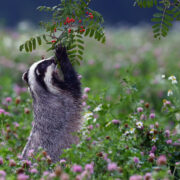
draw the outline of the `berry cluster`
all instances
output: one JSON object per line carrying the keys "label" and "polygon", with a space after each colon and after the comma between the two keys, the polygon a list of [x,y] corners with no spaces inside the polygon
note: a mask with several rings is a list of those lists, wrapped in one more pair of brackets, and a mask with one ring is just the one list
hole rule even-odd
{"label": "berry cluster", "polygon": [[74,23],[75,21],[75,19],[67,17],[65,23],[64,21],[64,25],[71,23]]}

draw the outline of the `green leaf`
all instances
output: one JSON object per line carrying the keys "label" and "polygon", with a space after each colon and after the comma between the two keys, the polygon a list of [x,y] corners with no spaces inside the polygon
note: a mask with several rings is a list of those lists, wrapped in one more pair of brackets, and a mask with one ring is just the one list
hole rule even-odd
{"label": "green leaf", "polygon": [[24,48],[24,44],[23,44],[21,45],[20,45],[19,49],[21,52]]}
{"label": "green leaf", "polygon": [[28,42],[25,43],[25,48],[26,52],[29,52]]}
{"label": "green leaf", "polygon": [[28,42],[29,47],[29,51],[32,52],[32,43],[30,39]]}
{"label": "green leaf", "polygon": [[39,45],[43,44],[42,43],[40,35],[39,37],[38,35],[37,40]]}
{"label": "green leaf", "polygon": [[36,39],[34,37],[32,40],[33,48],[34,51],[36,48]]}

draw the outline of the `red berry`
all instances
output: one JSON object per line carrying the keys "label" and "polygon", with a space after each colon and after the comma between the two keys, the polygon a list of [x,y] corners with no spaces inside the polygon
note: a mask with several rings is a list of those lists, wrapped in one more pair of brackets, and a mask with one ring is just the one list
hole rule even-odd
{"label": "red berry", "polygon": [[82,29],[85,27],[81,26],[79,27]]}
{"label": "red berry", "polygon": [[83,30],[80,30],[80,32],[83,32]]}
{"label": "red berry", "polygon": [[83,32],[85,32],[85,29],[82,29]]}
{"label": "red berry", "polygon": [[89,15],[92,15],[92,13],[89,13]]}
{"label": "red berry", "polygon": [[50,41],[53,43],[54,43],[57,41],[55,40]]}
{"label": "red berry", "polygon": [[92,15],[89,17],[92,19],[95,17]]}
{"label": "red berry", "polygon": [[79,20],[79,23],[82,23],[82,20]]}
{"label": "red berry", "polygon": [[58,29],[54,28],[54,32],[58,31],[56,30]]}
{"label": "red berry", "polygon": [[89,14],[88,10],[86,13],[87,14]]}
{"label": "red berry", "polygon": [[71,29],[68,29],[68,33],[71,33]]}
{"label": "red berry", "polygon": [[64,25],[66,25],[66,22],[64,22]]}

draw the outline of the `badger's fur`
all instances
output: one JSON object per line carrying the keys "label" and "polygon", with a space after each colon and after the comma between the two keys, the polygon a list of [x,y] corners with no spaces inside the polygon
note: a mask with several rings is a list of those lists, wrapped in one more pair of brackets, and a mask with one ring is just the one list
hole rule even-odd
{"label": "badger's fur", "polygon": [[34,124],[26,145],[22,153],[23,158],[26,159],[28,156],[29,150],[34,150],[34,152],[37,152],[39,147],[42,147],[47,153],[51,158],[53,162],[58,161],[63,149],[70,147],[70,145],[77,142],[77,137],[73,134],[78,131],[80,125],[81,97],[81,88],[79,80],[76,73],[71,64],[68,58],[65,48],[59,46],[56,50],[56,57],[60,64],[62,75],[57,71],[57,65],[54,57],[47,59],[38,61],[31,66],[28,71],[23,74],[23,78],[27,83],[29,87],[30,92],[33,100]]}

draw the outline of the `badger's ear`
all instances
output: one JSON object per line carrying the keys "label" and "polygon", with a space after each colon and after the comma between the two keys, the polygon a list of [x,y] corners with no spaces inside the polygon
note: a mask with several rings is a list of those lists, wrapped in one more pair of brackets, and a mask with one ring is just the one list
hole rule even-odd
{"label": "badger's ear", "polygon": [[22,76],[22,80],[26,82],[28,85],[28,71],[26,71]]}

